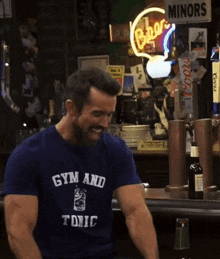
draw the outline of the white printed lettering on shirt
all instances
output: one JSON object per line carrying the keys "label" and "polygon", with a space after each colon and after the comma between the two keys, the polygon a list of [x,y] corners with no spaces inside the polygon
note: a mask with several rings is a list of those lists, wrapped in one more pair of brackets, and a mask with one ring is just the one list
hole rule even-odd
{"label": "white printed lettering on shirt", "polygon": [[[73,172],[67,172],[59,174],[54,175],[52,178],[55,187],[57,187],[71,183],[79,183],[79,172],[77,171]],[[94,186],[99,188],[103,188],[105,184],[106,180],[106,178],[105,177],[94,174],[85,173],[83,181],[82,181],[84,184]]]}
{"label": "white printed lettering on shirt", "polygon": [[[61,179],[62,179],[63,177],[64,181],[64,184],[73,183],[78,183],[79,181],[79,172],[77,171],[73,172],[66,172],[59,175],[59,174],[53,176],[52,179],[54,183],[55,186],[57,187],[62,185],[63,184]],[[68,178],[69,175],[69,180]],[[62,178],[61,177],[62,175]]]}
{"label": "white printed lettering on shirt", "polygon": [[83,227],[81,228],[93,227],[97,224],[98,216],[80,215],[62,215],[63,220],[64,218],[63,225],[71,225],[73,227]]}
{"label": "white printed lettering on shirt", "polygon": [[83,182],[85,184],[95,186],[101,188],[103,188],[105,184],[106,178],[104,177],[92,174],[91,175],[91,181],[89,178],[90,174],[89,173],[85,173],[85,176]]}

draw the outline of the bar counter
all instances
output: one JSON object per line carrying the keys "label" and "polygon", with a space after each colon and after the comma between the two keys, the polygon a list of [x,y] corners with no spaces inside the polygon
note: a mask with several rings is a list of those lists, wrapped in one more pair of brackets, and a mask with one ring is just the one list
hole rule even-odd
{"label": "bar counter", "polygon": [[[220,191],[217,191],[213,200],[191,200],[187,198],[187,191],[183,191],[182,194],[183,198],[176,198],[175,194],[167,191],[163,188],[145,188],[146,203],[153,216],[162,217],[168,217],[196,219],[200,219],[216,221],[220,221]],[[114,196],[112,200],[112,205],[113,211],[119,211],[121,210],[116,198]],[[3,212],[4,204],[2,196],[0,199],[0,212]]]}
{"label": "bar counter", "polygon": [[[150,188],[145,188],[145,194],[146,202],[152,214],[161,217],[184,217],[220,221],[220,191],[213,192],[210,196],[210,199],[196,200],[189,200],[188,197],[187,191],[178,192],[172,191],[166,191],[166,186],[168,183],[169,170],[168,157],[168,151],[138,151],[134,149],[131,149],[135,159],[138,171],[141,177],[142,181],[150,183]],[[0,166],[3,170],[6,161],[12,150],[4,150],[4,152],[0,152]],[[213,152],[214,162],[216,174],[219,179],[219,170],[220,166],[219,159],[220,152]],[[120,207],[114,196],[112,202],[112,207],[114,211],[120,211]],[[0,195],[0,212],[3,212],[3,199]],[[163,181],[159,185],[157,181],[161,178]],[[151,174],[155,177],[151,179],[147,176]],[[1,192],[1,180],[0,182],[0,194]],[[164,174],[166,178],[162,179]],[[190,157],[188,153],[186,157]],[[166,179],[166,184],[163,180]]]}
{"label": "bar counter", "polygon": [[[190,200],[184,197],[188,193],[182,192],[183,198],[175,198],[175,194],[167,191],[163,188],[145,188],[145,192],[146,202],[150,211],[151,211],[157,233],[160,256],[161,259],[176,258],[183,258],[178,256],[178,252],[173,249],[175,242],[175,226],[176,218],[188,218],[190,222],[190,242],[191,248],[189,251],[190,258],[198,258],[202,259],[213,258],[220,258],[219,247],[219,237],[220,229],[219,225],[220,219],[220,193],[218,190],[215,195],[216,200]],[[138,259],[142,258],[129,236],[126,226],[124,218],[119,205],[115,197],[112,198],[112,206],[114,213],[114,224],[116,231],[116,235],[119,253],[119,258]],[[0,225],[4,226],[3,199],[0,197]],[[7,244],[7,256],[10,252],[10,251],[7,241],[7,237],[5,233],[5,247]],[[9,257],[10,259],[15,257]]]}
{"label": "bar counter", "polygon": [[[176,198],[175,193],[168,192],[163,188],[146,188],[145,191],[146,203],[153,216],[162,217],[173,217],[209,220],[220,221],[220,193],[218,190],[214,195],[213,200],[191,200],[187,198],[187,191],[183,192],[182,193],[183,198]],[[120,210],[120,207],[116,199],[117,198],[113,198],[112,203],[112,207],[114,211]]]}

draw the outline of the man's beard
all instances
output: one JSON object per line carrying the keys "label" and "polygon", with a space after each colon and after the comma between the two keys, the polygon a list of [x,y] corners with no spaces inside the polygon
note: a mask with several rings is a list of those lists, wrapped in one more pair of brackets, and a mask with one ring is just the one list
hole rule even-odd
{"label": "man's beard", "polygon": [[99,138],[95,139],[89,138],[89,134],[91,133],[93,127],[94,128],[101,128],[94,125],[89,127],[87,130],[83,129],[77,122],[78,121],[74,121],[73,124],[73,133],[75,137],[76,141],[76,145],[81,146],[95,146],[98,142],[101,136],[105,130],[105,129],[102,128],[102,132],[100,134]]}

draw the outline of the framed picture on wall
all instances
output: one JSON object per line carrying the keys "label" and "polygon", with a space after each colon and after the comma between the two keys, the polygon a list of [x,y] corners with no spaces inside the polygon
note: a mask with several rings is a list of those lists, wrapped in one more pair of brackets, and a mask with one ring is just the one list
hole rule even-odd
{"label": "framed picture on wall", "polygon": [[194,57],[194,61],[197,58],[207,58],[207,28],[189,28],[189,44],[190,58]]}
{"label": "framed picture on wall", "polygon": [[125,73],[124,76],[123,94],[132,94],[134,89],[134,75],[130,73]]}
{"label": "framed picture on wall", "polygon": [[78,59],[78,69],[85,69],[87,67],[97,67],[102,69],[106,71],[109,64],[109,55],[102,55],[96,56],[96,55],[94,56],[79,56]]}
{"label": "framed picture on wall", "polygon": [[121,95],[123,92],[124,81],[125,67],[124,65],[109,65],[107,69],[108,69],[107,71],[109,72],[111,76],[119,82],[121,86],[121,89],[118,95]]}

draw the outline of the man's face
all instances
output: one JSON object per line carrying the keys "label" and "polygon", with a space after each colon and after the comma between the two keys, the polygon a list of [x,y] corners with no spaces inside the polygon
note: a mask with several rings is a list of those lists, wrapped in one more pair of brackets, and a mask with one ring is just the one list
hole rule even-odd
{"label": "man's face", "polygon": [[82,111],[76,114],[73,124],[73,132],[75,140],[78,145],[95,145],[98,141],[104,131],[106,131],[110,124],[112,116],[115,111],[116,103],[116,96],[110,96],[107,94],[100,91],[93,86],[90,91],[89,103],[84,105]]}

